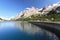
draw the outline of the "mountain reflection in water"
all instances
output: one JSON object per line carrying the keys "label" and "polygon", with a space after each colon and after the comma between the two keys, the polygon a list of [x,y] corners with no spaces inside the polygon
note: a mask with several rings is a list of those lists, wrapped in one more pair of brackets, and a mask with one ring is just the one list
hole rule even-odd
{"label": "mountain reflection in water", "polygon": [[39,28],[39,27],[29,23],[25,21],[11,21],[9,22],[0,22],[0,40],[58,40],[58,37],[52,33],[43,29]]}

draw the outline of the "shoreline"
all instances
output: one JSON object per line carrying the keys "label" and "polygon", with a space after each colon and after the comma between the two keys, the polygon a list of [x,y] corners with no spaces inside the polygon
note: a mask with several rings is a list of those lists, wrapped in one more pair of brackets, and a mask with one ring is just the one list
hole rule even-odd
{"label": "shoreline", "polygon": [[53,33],[58,36],[59,40],[60,38],[60,24],[55,22],[28,22],[35,25],[39,27],[49,31]]}

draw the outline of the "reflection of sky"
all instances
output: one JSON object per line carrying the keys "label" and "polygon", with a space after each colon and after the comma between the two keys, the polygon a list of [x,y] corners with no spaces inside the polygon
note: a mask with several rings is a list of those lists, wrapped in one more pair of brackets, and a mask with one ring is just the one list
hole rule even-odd
{"label": "reflection of sky", "polygon": [[33,34],[37,32],[39,32],[43,33],[43,31],[39,28],[38,27],[27,22],[16,22],[16,24],[15,24],[19,29],[29,33]]}
{"label": "reflection of sky", "polygon": [[[10,39],[8,38],[12,39],[12,38],[16,40],[18,39],[21,40],[22,39],[23,40],[27,39],[25,40],[39,40],[37,39],[41,40],[39,39],[43,40],[46,39],[47,40],[47,39],[50,40],[54,40],[54,39],[58,40],[58,38],[56,37],[57,36],[47,31],[37,27],[37,26],[31,24],[27,22],[22,22],[16,21],[18,22],[1,22],[0,25],[0,39],[4,39],[6,38]],[[43,38],[44,38],[45,39],[43,39]]]}
{"label": "reflection of sky", "polygon": [[[31,24],[27,22],[18,22],[20,21],[16,22],[16,24],[15,25],[21,30],[28,33],[28,34],[32,35],[39,34],[41,37],[41,35],[44,36],[42,35],[47,36],[50,38],[55,38],[53,39],[57,38],[56,35],[55,35],[50,32],[40,28],[37,26]],[[20,24],[22,25],[19,25]]]}
{"label": "reflection of sky", "polygon": [[9,27],[10,25],[10,27],[14,26],[14,23],[12,22],[1,22],[0,24],[0,28],[5,27]]}

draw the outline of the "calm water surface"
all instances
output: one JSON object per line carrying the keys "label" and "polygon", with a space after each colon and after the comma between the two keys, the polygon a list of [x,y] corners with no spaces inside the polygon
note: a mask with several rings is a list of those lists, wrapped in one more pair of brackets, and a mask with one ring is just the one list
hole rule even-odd
{"label": "calm water surface", "polygon": [[0,22],[0,40],[58,40],[58,37],[52,33],[50,33],[50,32],[40,28],[39,27],[29,23],[25,21],[24,22],[22,21],[12,21],[8,22]]}

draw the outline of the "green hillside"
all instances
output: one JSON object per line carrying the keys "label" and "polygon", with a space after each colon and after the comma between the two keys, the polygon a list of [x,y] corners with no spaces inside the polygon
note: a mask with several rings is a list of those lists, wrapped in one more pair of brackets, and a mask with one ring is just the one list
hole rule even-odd
{"label": "green hillside", "polygon": [[0,20],[3,20],[1,17]]}
{"label": "green hillside", "polygon": [[26,18],[23,18],[23,17],[16,20],[22,20],[27,21],[34,20],[45,21],[60,21],[60,12],[56,12],[55,10],[51,10],[50,12],[44,15],[43,13],[43,15],[37,14],[31,16]]}

